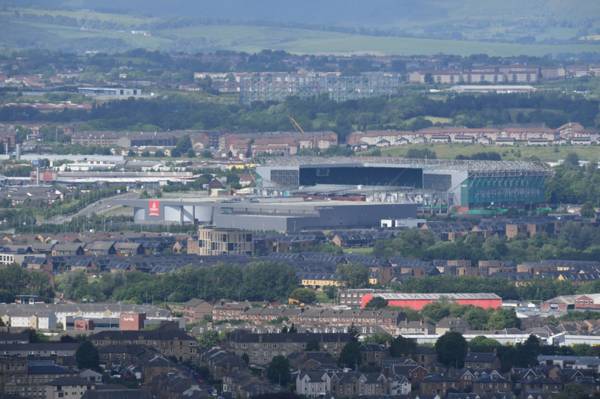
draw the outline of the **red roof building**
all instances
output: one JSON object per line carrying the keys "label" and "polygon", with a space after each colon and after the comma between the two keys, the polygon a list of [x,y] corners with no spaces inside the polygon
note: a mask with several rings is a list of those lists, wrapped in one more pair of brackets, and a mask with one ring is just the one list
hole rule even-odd
{"label": "red roof building", "polygon": [[493,293],[425,293],[421,294],[417,293],[366,293],[361,300],[361,307],[364,308],[370,300],[376,297],[380,297],[388,301],[388,306],[393,307],[399,307],[408,308],[419,311],[429,304],[444,300],[456,303],[465,306],[469,305],[486,309],[499,309],[502,305],[502,298]]}

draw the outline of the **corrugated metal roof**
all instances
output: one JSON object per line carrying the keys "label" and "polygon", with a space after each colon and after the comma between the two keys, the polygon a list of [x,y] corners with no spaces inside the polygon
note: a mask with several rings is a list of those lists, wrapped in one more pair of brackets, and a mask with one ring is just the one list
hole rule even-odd
{"label": "corrugated metal roof", "polygon": [[501,297],[493,293],[382,293],[374,295],[375,296],[381,297],[387,300],[438,300],[444,298],[451,300],[470,299],[476,300],[477,299],[501,299]]}

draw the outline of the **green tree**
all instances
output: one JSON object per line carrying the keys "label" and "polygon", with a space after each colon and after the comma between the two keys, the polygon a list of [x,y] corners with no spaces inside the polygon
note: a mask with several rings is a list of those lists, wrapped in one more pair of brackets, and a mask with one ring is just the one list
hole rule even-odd
{"label": "green tree", "polygon": [[368,344],[376,344],[385,345],[389,343],[393,340],[392,336],[384,332],[377,332],[379,333],[375,333],[368,336],[364,339],[363,343]]}
{"label": "green tree", "polygon": [[377,297],[373,297],[366,305],[365,308],[368,309],[382,309],[388,306],[388,301],[385,299],[381,297],[375,296]]}
{"label": "green tree", "polygon": [[315,292],[311,289],[307,288],[301,288],[301,287],[293,290],[291,294],[290,293],[290,298],[294,299],[302,303],[307,304],[311,304],[315,302],[316,300],[316,296]]}
{"label": "green tree", "polygon": [[174,157],[180,157],[184,154],[185,154],[190,150],[194,151],[193,150],[191,140],[189,135],[185,135],[185,136],[180,137],[177,141],[175,148],[171,151],[171,155]]}
{"label": "green tree", "polygon": [[99,369],[99,354],[97,349],[91,341],[85,340],[79,346],[75,354],[77,365],[79,369]]}
{"label": "green tree", "polygon": [[403,231],[395,238],[391,240],[384,240],[376,242],[374,249],[374,254],[381,257],[398,256],[413,258],[424,258],[428,249],[436,243],[436,238],[431,232],[417,229],[409,229],[404,231]]}
{"label": "green tree", "polygon": [[415,353],[417,348],[417,344],[415,340],[403,337],[400,335],[393,340],[392,339],[389,350],[392,357],[398,357],[409,356]]}
{"label": "green tree", "polygon": [[289,362],[287,358],[281,355],[277,355],[272,359],[267,368],[267,378],[273,383],[278,384],[282,386],[286,386],[291,382],[290,366]]}
{"label": "green tree", "polygon": [[422,316],[436,323],[445,317],[450,316],[450,308],[448,303],[443,301],[433,302],[425,306],[421,311]]}
{"label": "green tree", "polygon": [[221,340],[218,332],[214,330],[208,330],[197,337],[197,342],[198,340],[199,346],[203,349],[208,349],[213,347],[217,345]]}
{"label": "green tree", "polygon": [[519,328],[520,322],[516,315],[514,309],[499,309],[491,313],[487,324],[487,328],[491,330],[498,330],[508,328]]}
{"label": "green tree", "polygon": [[571,153],[568,153],[564,160],[563,164],[567,167],[572,168],[579,168],[579,158],[578,154],[574,152],[569,152]]}
{"label": "green tree", "polygon": [[595,217],[595,209],[594,205],[590,202],[587,202],[582,205],[580,212],[581,216],[587,218],[591,218]]}
{"label": "green tree", "polygon": [[329,287],[325,287],[324,290],[325,293],[329,299],[334,299],[336,296],[337,291],[335,287],[331,286],[327,286]]}
{"label": "green tree", "polygon": [[519,343],[515,345],[514,364],[519,367],[529,367],[533,366],[537,364],[537,357],[541,354],[542,350],[540,341],[536,336],[530,335],[526,341],[522,344]]}
{"label": "green tree", "polygon": [[347,263],[349,264],[341,264],[337,266],[336,272],[339,277],[342,281],[346,282],[347,286],[351,288],[363,288],[368,286],[369,271],[367,267],[357,264]]}
{"label": "green tree", "polygon": [[316,339],[310,339],[307,343],[305,351],[319,351],[320,349],[319,341]]}
{"label": "green tree", "polygon": [[488,323],[489,317],[489,313],[485,310],[481,308],[476,307],[472,307],[466,311],[463,316],[464,320],[466,320],[470,328],[474,330],[483,330]]}
{"label": "green tree", "polygon": [[342,350],[338,361],[339,365],[343,367],[351,368],[357,370],[361,362],[361,354],[360,350],[361,346],[358,341],[352,340],[345,345]]}
{"label": "green tree", "polygon": [[40,296],[42,300],[48,300],[54,296],[48,276],[42,272],[36,271],[29,271],[17,265],[10,265],[0,270],[0,302],[10,303],[14,302],[16,295],[23,294],[30,294]]}
{"label": "green tree", "polygon": [[508,250],[505,239],[494,235],[487,238],[483,244],[482,248],[483,250],[483,254],[486,259],[501,259],[507,254]]}
{"label": "green tree", "polygon": [[593,348],[591,345],[585,344],[576,344],[572,346],[572,347],[574,354],[578,356],[598,356],[600,353],[600,347],[594,346]]}
{"label": "green tree", "polygon": [[562,391],[553,397],[557,399],[589,399],[590,396],[582,385],[574,383],[569,383],[564,386]]}
{"label": "green tree", "polygon": [[484,336],[477,336],[472,339],[468,344],[470,351],[475,352],[492,352],[502,346],[498,341]]}
{"label": "green tree", "polygon": [[439,362],[448,367],[453,367],[459,369],[464,367],[464,361],[468,350],[468,346],[467,342],[461,334],[456,332],[447,332],[436,341],[435,348]]}

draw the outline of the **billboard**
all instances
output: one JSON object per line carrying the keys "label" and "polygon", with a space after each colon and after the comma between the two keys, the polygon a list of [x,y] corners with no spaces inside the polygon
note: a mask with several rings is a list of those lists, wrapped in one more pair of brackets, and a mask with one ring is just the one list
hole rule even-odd
{"label": "billboard", "polygon": [[159,217],[160,215],[160,201],[158,200],[149,200],[149,204],[148,208],[149,210],[148,215],[150,216],[154,216]]}

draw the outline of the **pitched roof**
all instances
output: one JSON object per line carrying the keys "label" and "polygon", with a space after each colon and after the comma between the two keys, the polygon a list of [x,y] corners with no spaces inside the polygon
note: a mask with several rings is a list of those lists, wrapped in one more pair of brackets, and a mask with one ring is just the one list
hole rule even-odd
{"label": "pitched roof", "polygon": [[353,337],[351,334],[343,333],[292,333],[282,334],[284,333],[274,334],[269,333],[261,334],[249,333],[245,331],[237,330],[230,335],[230,340],[237,342],[257,343],[258,342],[268,343],[285,342],[309,342],[316,339],[320,342],[349,342]]}
{"label": "pitched roof", "polygon": [[88,386],[92,385],[89,380],[78,376],[64,376],[66,377],[61,377],[54,380],[48,383],[47,385],[56,386]]}
{"label": "pitched roof", "polygon": [[178,329],[170,328],[158,328],[160,329],[148,331],[102,331],[90,336],[90,340],[103,341],[101,340],[120,341],[153,340],[166,341],[177,339],[187,341],[195,341],[195,339],[183,331]]}
{"label": "pitched roof", "polygon": [[86,391],[82,397],[82,399],[152,399],[151,394],[146,391],[137,389],[115,388],[110,388],[108,389],[100,389],[90,390]]}

